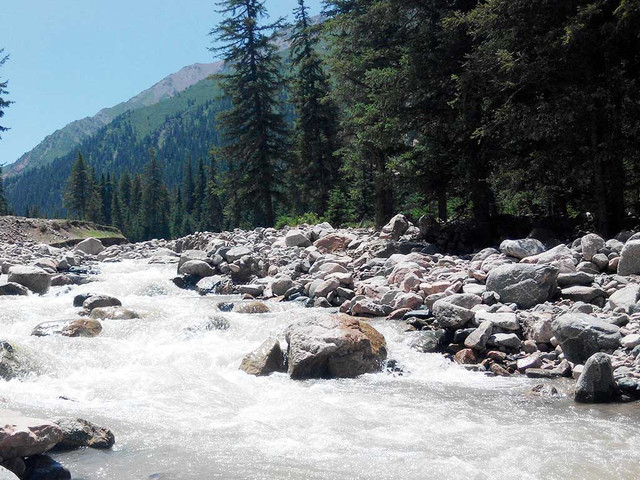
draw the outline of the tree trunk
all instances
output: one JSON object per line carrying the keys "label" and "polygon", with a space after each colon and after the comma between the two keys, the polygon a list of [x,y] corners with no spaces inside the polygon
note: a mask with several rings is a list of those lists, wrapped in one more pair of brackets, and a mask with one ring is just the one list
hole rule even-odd
{"label": "tree trunk", "polygon": [[393,215],[393,211],[392,190],[386,175],[386,157],[382,151],[375,151],[375,171],[374,175],[375,195],[375,224],[376,228],[381,229]]}
{"label": "tree trunk", "polygon": [[437,191],[438,203],[438,216],[441,221],[445,223],[448,219],[447,202],[447,192],[445,186],[440,186]]}

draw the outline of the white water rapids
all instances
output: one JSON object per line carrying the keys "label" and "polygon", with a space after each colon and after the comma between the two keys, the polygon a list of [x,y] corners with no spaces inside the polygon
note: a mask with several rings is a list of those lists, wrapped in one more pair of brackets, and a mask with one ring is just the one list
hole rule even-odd
{"label": "white water rapids", "polygon": [[[640,404],[589,406],[575,404],[568,398],[539,398],[526,394],[535,382],[522,378],[491,378],[467,371],[444,360],[439,354],[422,354],[408,348],[408,339],[396,322],[374,321],[374,325],[387,338],[389,354],[406,371],[402,376],[385,372],[348,380],[291,381],[284,373],[256,379],[238,369],[242,357],[271,335],[281,335],[288,324],[310,315],[327,315],[326,311],[273,303],[273,313],[261,315],[221,314],[215,309],[221,298],[206,298],[178,289],[170,281],[176,266],[151,266],[142,262],[128,261],[103,265],[97,282],[74,288],[57,287],[44,297],[0,298],[0,339],[9,340],[32,359],[36,373],[26,379],[0,383],[0,406],[38,417],[77,416],[111,428],[117,437],[113,451],[82,450],[53,456],[71,470],[74,479],[177,479],[497,479],[631,479],[640,477]],[[105,293],[121,298],[124,306],[143,314],[143,320],[103,320],[104,331],[97,338],[33,337],[30,332],[42,321],[78,318],[71,299],[81,292]],[[185,330],[205,322],[212,315],[223,315],[230,323],[229,330]]]}

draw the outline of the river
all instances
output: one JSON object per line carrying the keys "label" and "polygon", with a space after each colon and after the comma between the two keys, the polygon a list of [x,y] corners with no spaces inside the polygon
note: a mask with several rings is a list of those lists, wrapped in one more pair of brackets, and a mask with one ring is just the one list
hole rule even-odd
{"label": "river", "polygon": [[[26,379],[0,383],[0,405],[35,417],[78,416],[113,429],[117,443],[112,451],[84,450],[53,455],[79,480],[116,479],[346,479],[640,479],[640,403],[594,406],[574,404],[567,395],[555,398],[531,396],[527,393],[536,382],[523,378],[492,378],[469,372],[435,354],[421,354],[409,348],[408,338],[396,322],[374,321],[374,325],[387,338],[389,354],[404,370],[403,374],[384,372],[347,380],[291,381],[284,373],[256,379],[238,369],[242,357],[271,335],[281,335],[288,324],[308,316],[328,315],[326,311],[273,303],[273,313],[261,315],[220,314],[214,306],[224,298],[206,298],[178,289],[170,281],[176,266],[152,266],[140,261],[101,264],[97,282],[77,287],[57,287],[44,297],[0,298],[0,338],[13,342],[33,363],[34,374]],[[124,306],[143,314],[142,320],[104,320],[102,334],[95,338],[35,337],[29,335],[38,322],[77,318],[71,299],[82,292],[106,293],[121,298]],[[227,330],[206,330],[199,327],[218,314],[230,322]],[[558,382],[559,391],[567,391],[570,384]]]}

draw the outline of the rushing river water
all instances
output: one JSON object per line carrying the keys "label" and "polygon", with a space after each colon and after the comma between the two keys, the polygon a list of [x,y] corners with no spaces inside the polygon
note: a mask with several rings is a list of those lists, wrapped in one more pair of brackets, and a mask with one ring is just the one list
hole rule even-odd
{"label": "rushing river water", "polygon": [[[588,406],[574,404],[568,397],[542,398],[526,394],[534,382],[521,378],[491,378],[468,372],[435,354],[422,354],[409,349],[406,336],[394,322],[373,322],[387,339],[389,354],[406,372],[402,375],[383,372],[350,380],[292,381],[283,373],[257,379],[238,370],[242,357],[271,335],[281,335],[288,324],[308,316],[327,315],[326,311],[273,304],[274,313],[262,315],[219,314],[215,306],[222,298],[205,298],[175,288],[169,280],[175,271],[175,266],[151,266],[139,261],[103,265],[97,282],[75,288],[54,288],[46,297],[0,298],[0,338],[10,340],[32,359],[37,374],[25,380],[0,383],[0,405],[39,417],[78,416],[113,429],[117,443],[112,451],[83,450],[54,456],[72,471],[73,479],[179,479],[572,479],[640,479],[640,404]],[[84,292],[105,293],[119,297],[125,306],[143,314],[143,320],[104,320],[102,334],[95,338],[31,337],[32,328],[42,321],[75,318],[78,310],[72,307],[73,295]],[[230,329],[208,331],[200,328],[212,315],[222,315],[229,321]]]}

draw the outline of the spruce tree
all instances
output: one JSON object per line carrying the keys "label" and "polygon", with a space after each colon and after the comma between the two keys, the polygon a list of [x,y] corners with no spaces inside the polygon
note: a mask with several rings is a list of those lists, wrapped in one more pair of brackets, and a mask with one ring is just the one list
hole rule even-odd
{"label": "spruce tree", "polygon": [[142,197],[142,214],[141,218],[142,230],[145,239],[160,238],[168,238],[170,234],[169,229],[169,211],[168,193],[164,184],[163,177],[162,168],[157,158],[155,149],[151,147],[150,154],[150,160],[145,169],[144,178],[144,183]]}
{"label": "spruce tree", "polygon": [[[8,85],[8,81],[6,80],[4,81],[0,81],[0,118],[4,117],[4,112],[6,108],[10,106],[12,102],[2,96],[8,94],[8,91],[6,89]],[[9,59],[9,55],[4,55],[4,49],[0,49],[0,68]],[[0,125],[0,134],[8,130],[8,128]]]}
{"label": "spruce tree", "polygon": [[282,112],[281,95],[284,81],[275,42],[275,31],[283,26],[283,19],[267,24],[260,23],[267,15],[263,0],[226,0],[219,3],[221,13],[225,18],[210,34],[223,46],[213,48],[231,69],[229,73],[219,75],[225,95],[231,100],[232,108],[218,117],[224,141],[220,153],[226,163],[230,165],[229,177],[239,203],[230,212],[233,216],[232,223],[237,225],[244,220],[259,226],[272,226],[275,220],[275,201],[278,194],[278,185],[286,154],[288,129]]}
{"label": "spruce tree", "polygon": [[288,171],[293,193],[298,191],[298,197],[294,200],[299,214],[312,211],[321,215],[327,208],[331,190],[339,174],[339,159],[334,154],[337,147],[338,110],[333,100],[329,97],[330,91],[328,76],[325,72],[322,58],[317,53],[319,38],[319,26],[311,24],[308,9],[303,0],[298,0],[299,6],[294,11],[296,21],[291,38],[291,65],[293,73],[292,90],[292,99],[297,117],[294,132],[294,161]]}
{"label": "spruce tree", "polygon": [[92,175],[89,168],[82,154],[79,151],[76,160],[72,168],[71,173],[67,181],[63,196],[64,206],[69,210],[71,214],[82,220],[87,219],[91,206],[92,200],[94,196],[94,189]]}
{"label": "spruce tree", "polygon": [[187,214],[192,214],[195,201],[195,184],[193,175],[193,171],[191,155],[187,155],[183,173],[184,177],[181,195],[184,205],[184,209]]}
{"label": "spruce tree", "polygon": [[210,156],[210,162],[208,174],[206,202],[206,206],[203,217],[203,229],[216,232],[221,231],[222,227],[223,212],[219,194],[217,166],[215,155],[211,151]]}
{"label": "spruce tree", "polygon": [[4,216],[9,215],[9,211],[8,204],[4,191],[3,182],[2,174],[3,176],[3,167],[4,166],[0,165],[0,216]]}

